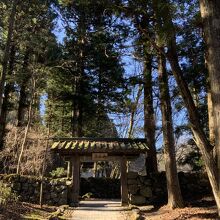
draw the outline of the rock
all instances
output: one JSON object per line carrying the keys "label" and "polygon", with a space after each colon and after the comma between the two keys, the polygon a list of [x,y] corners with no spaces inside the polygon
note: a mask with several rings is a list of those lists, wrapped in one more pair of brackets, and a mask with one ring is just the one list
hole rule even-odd
{"label": "rock", "polygon": [[28,184],[29,183],[25,182],[22,184],[22,189],[23,191],[27,191],[28,189]]}
{"label": "rock", "polygon": [[139,188],[137,185],[129,185],[128,188],[128,192],[129,190],[130,194],[136,194],[138,192]]}
{"label": "rock", "polygon": [[54,191],[59,192],[61,192],[62,191],[61,186],[57,186],[59,185],[55,186]]}
{"label": "rock", "polygon": [[67,203],[67,199],[62,198],[62,200],[61,198],[58,202],[59,205],[66,205]]}
{"label": "rock", "polygon": [[142,206],[138,207],[140,211],[145,212],[152,212],[155,207],[153,206],[155,205],[145,205],[147,206]]}
{"label": "rock", "polygon": [[152,197],[152,191],[150,187],[144,187],[140,189],[140,194],[145,197],[150,198]]}
{"label": "rock", "polygon": [[138,178],[142,184],[143,182],[144,184],[144,182],[146,178],[145,176],[139,176]]}
{"label": "rock", "polygon": [[43,197],[45,200],[50,200],[51,196],[50,198],[50,193],[46,193],[48,194],[44,194]]}
{"label": "rock", "polygon": [[55,198],[52,197],[50,198],[53,198],[53,200],[57,205],[59,201],[59,198],[58,197],[54,197]]}
{"label": "rock", "polygon": [[136,208],[134,209],[132,209],[131,216],[130,215],[130,220],[138,220],[142,219],[140,214],[140,210]]}
{"label": "rock", "polygon": [[61,207],[60,205],[58,209],[59,211],[60,212],[63,214],[65,210],[69,208],[69,205],[61,205]]}
{"label": "rock", "polygon": [[144,181],[144,185],[149,186],[153,185],[152,184],[151,179],[145,179]]}
{"label": "rock", "polygon": [[39,189],[35,188],[34,191],[34,193],[35,195],[39,194]]}
{"label": "rock", "polygon": [[29,186],[28,190],[31,195],[35,193],[34,192],[35,188],[33,187],[31,186],[33,185],[29,185]]}
{"label": "rock", "polygon": [[30,202],[36,202],[36,197],[33,196],[29,198]]}
{"label": "rock", "polygon": [[135,205],[144,205],[146,202],[146,198],[144,196],[138,195],[131,195],[130,198],[130,204]]}
{"label": "rock", "polygon": [[138,177],[138,173],[137,172],[133,172],[131,171],[127,173],[127,178],[130,179],[136,179]]}
{"label": "rock", "polygon": [[137,179],[137,183],[140,187],[142,184],[142,183],[140,179],[138,177]]}
{"label": "rock", "polygon": [[62,191],[66,189],[66,186],[65,185],[61,185],[60,187],[59,185],[59,189]]}
{"label": "rock", "polygon": [[65,190],[61,192],[62,197],[67,197],[67,190]]}
{"label": "rock", "polygon": [[128,179],[128,185],[138,185],[138,183],[136,179]]}
{"label": "rock", "polygon": [[26,180],[28,181],[27,182],[30,184],[32,184],[34,181],[35,180],[30,178]]}
{"label": "rock", "polygon": [[57,193],[53,192],[51,194],[51,198],[53,199],[57,198]]}
{"label": "rock", "polygon": [[21,189],[21,183],[17,182],[15,182],[12,187],[15,191],[20,191]]}
{"label": "rock", "polygon": [[47,204],[49,205],[53,205],[55,203],[51,200],[48,200]]}
{"label": "rock", "polygon": [[162,189],[158,187],[153,190],[157,193],[159,193],[163,192],[163,189]]}
{"label": "rock", "polygon": [[20,182],[22,183],[26,182],[26,178],[23,176],[20,177]]}

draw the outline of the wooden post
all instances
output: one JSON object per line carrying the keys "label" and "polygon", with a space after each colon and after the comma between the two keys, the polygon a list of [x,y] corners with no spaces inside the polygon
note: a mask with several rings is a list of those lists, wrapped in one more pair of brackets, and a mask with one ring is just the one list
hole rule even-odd
{"label": "wooden post", "polygon": [[79,195],[80,179],[80,157],[81,156],[77,155],[75,157],[74,155],[73,162],[73,176],[72,174],[73,180],[73,185],[72,196],[71,196],[72,198],[71,205],[76,206],[78,206],[79,201],[78,200]]}
{"label": "wooden post", "polygon": [[121,202],[122,206],[127,206],[128,204],[128,193],[127,178],[127,160],[125,156],[124,155],[121,159]]}
{"label": "wooden post", "polygon": [[94,162],[94,170],[93,168],[94,174],[93,173],[95,179],[97,176],[97,162]]}
{"label": "wooden post", "polygon": [[65,162],[67,162],[67,178],[69,178],[67,179],[72,178],[72,161],[73,160],[69,159]]}

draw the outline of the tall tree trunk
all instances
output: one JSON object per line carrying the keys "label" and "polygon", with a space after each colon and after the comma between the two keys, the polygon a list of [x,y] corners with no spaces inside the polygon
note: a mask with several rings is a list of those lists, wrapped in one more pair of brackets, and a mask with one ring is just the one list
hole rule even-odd
{"label": "tall tree trunk", "polygon": [[[147,143],[149,148],[147,157],[146,162],[147,173],[149,174],[158,172],[157,163],[157,159],[155,141],[155,136],[156,126],[154,110],[153,103],[153,99],[152,78],[152,59],[151,55],[146,53],[146,50],[145,53],[144,74],[144,128],[145,138],[147,139]],[[147,48],[144,49],[147,50]]]}
{"label": "tall tree trunk", "polygon": [[168,206],[173,209],[174,208],[180,208],[184,206],[183,203],[178,177],[176,163],[175,149],[173,129],[172,114],[171,103],[169,91],[168,79],[166,69],[166,59],[161,53],[158,57],[158,75],[159,79],[160,97],[161,106],[162,120],[163,139],[164,147],[164,155],[166,175],[167,182],[168,200]]}
{"label": "tall tree trunk", "polygon": [[[9,100],[10,94],[13,90],[14,88],[14,84],[12,81],[12,79],[8,79],[10,80],[6,83],[5,88],[4,96],[2,105],[2,109],[0,119],[0,149],[3,148],[4,143],[4,139],[6,128],[6,122],[8,110]],[[9,59],[8,75],[11,76],[12,76],[14,68],[15,56],[15,46],[13,45],[12,44]]]}
{"label": "tall tree trunk", "polygon": [[65,102],[63,102],[62,111],[61,124],[61,130],[63,133],[64,129],[64,124],[65,110]]}
{"label": "tall tree trunk", "polygon": [[21,166],[22,157],[24,152],[25,146],[27,140],[27,136],[30,128],[32,117],[32,107],[34,95],[36,87],[36,82],[34,78],[33,79],[33,85],[31,94],[31,98],[29,106],[28,115],[28,122],[25,129],[25,132],[21,147],[21,149],[18,160],[17,167],[17,174],[20,174]]}
{"label": "tall tree trunk", "polygon": [[82,121],[81,123],[82,117],[82,110],[80,97],[81,95],[81,89],[80,82],[81,84],[79,77],[75,77],[75,85],[74,92],[73,105],[72,122],[72,136],[75,137],[81,137],[82,135]]}
{"label": "tall tree trunk", "polygon": [[[215,138],[214,123],[213,107],[213,105],[211,96],[211,92],[209,88],[207,94],[207,98],[208,114],[208,119],[209,135],[209,139],[210,141],[213,146],[215,145]],[[216,148],[212,149],[215,151]],[[214,154],[215,156],[215,153]]]}
{"label": "tall tree trunk", "polygon": [[213,148],[213,147],[207,138],[200,124],[200,122],[197,111],[190,92],[185,80],[184,81],[183,73],[181,69],[179,64],[178,57],[176,49],[176,43],[174,39],[173,39],[170,44],[168,48],[169,48],[167,56],[171,66],[172,72],[173,73],[179,87],[181,95],[188,112],[189,118],[191,125],[191,129],[195,138],[195,141],[201,152],[203,157],[207,172],[215,199],[216,202],[219,210],[220,210],[220,197],[218,185],[217,170],[217,168],[214,161],[212,152]]}
{"label": "tall tree trunk", "polygon": [[[72,135],[76,137],[80,137],[83,136],[82,128],[83,126],[83,104],[82,106],[83,98],[83,80],[85,68],[84,63],[84,38],[85,37],[81,36],[81,39],[78,40],[79,48],[80,46],[79,57],[79,76],[76,76],[75,79],[75,85],[74,92],[75,96],[73,102],[73,124],[72,129],[73,127]],[[80,27],[78,27],[83,29],[83,25],[84,25],[81,21],[80,23]]]}
{"label": "tall tree trunk", "polygon": [[218,188],[217,168],[214,161],[212,153],[213,147],[207,138],[203,130],[199,120],[198,114],[188,87],[187,86],[186,82],[183,77],[183,73],[180,67],[176,50],[176,47],[173,46],[169,47],[169,51],[167,55],[168,58],[171,65],[172,71],[174,75],[180,90],[181,95],[183,99],[185,106],[187,109],[189,117],[189,120],[191,124],[191,129],[195,138],[195,141],[201,152],[203,157],[207,172],[215,199],[216,202],[219,210],[220,210],[220,196]]}
{"label": "tall tree trunk", "polygon": [[9,56],[11,44],[13,33],[14,27],[14,23],[16,14],[16,10],[18,2],[18,0],[14,0],[12,4],[12,9],[9,17],[9,21],[8,32],[6,44],[4,53],[3,58],[2,66],[2,70],[0,78],[0,115],[1,115],[3,99],[4,89],[6,77],[8,66]]}
{"label": "tall tree trunk", "polygon": [[[5,104],[3,107],[3,97],[5,88],[6,74],[7,74],[9,57],[11,45],[13,35],[14,27],[14,23],[16,14],[16,10],[18,2],[18,0],[14,0],[12,4],[12,9],[9,18],[9,22],[7,39],[5,49],[3,56],[2,67],[2,71],[0,77],[0,121],[2,126],[1,130],[0,143],[0,150],[1,150],[3,146],[4,130],[6,130],[2,127],[5,127],[5,123],[4,122],[6,117]],[[8,94],[6,94],[7,96],[8,96]]]}
{"label": "tall tree trunk", "polygon": [[79,87],[78,105],[79,112],[78,117],[78,137],[82,137],[83,135],[83,109],[84,95],[84,86],[85,68],[85,56],[85,51],[84,53],[85,48],[84,43],[85,43],[84,36],[83,36],[80,42],[81,47],[80,56],[80,70]]}
{"label": "tall tree trunk", "polygon": [[[163,1],[163,5],[165,2],[168,7],[163,7],[162,11],[158,6],[157,9],[157,17],[159,20],[162,16],[165,24],[170,26],[169,33],[167,36],[168,44],[167,42],[168,51],[166,55],[170,63],[172,71],[177,83],[182,97],[186,108],[187,108],[190,124],[191,122],[191,129],[193,133],[196,143],[200,150],[203,157],[208,176],[212,189],[218,209],[220,211],[220,196],[218,183],[219,181],[217,173],[217,168],[213,156],[212,151],[213,147],[210,143],[205,134],[200,123],[199,117],[195,105],[188,87],[184,78],[182,70],[180,66],[176,46],[176,42],[175,29],[172,20],[170,10],[170,5],[168,1]],[[151,41],[153,46],[159,51],[161,52],[158,46]],[[157,4],[159,0],[154,0]],[[159,2],[161,4],[162,2]]]}
{"label": "tall tree trunk", "polygon": [[46,147],[44,153],[42,167],[40,179],[41,179],[40,186],[40,190],[39,203],[41,208],[42,208],[43,202],[43,186],[44,180],[43,180],[45,175],[46,165],[47,158],[49,146],[49,140],[51,131],[50,129],[51,113],[50,104],[49,106],[49,115],[48,126],[48,130],[46,142]]}
{"label": "tall tree trunk", "polygon": [[33,99],[33,106],[32,115],[33,115],[32,119],[32,123],[35,124],[39,123],[40,121],[41,116],[40,115],[40,96],[41,96],[39,92],[36,91]]}
{"label": "tall tree trunk", "polygon": [[179,87],[180,92],[186,107],[187,108],[192,131],[197,140],[197,143],[203,143],[203,150],[208,153],[212,151],[213,147],[210,143],[205,134],[199,120],[197,108],[196,107],[189,89],[183,76],[183,73],[180,67],[176,48],[176,44],[175,39],[172,39],[169,44],[168,47],[167,57],[170,63],[172,71]]}
{"label": "tall tree trunk", "polygon": [[[210,85],[211,96],[213,107],[214,124],[215,140],[215,147],[217,155],[218,188],[219,192],[219,198],[220,196],[220,61],[220,5],[220,1],[216,0],[209,1],[207,0],[200,0],[200,9],[203,22],[204,37],[206,44],[206,58],[209,75]],[[218,206],[219,214],[220,216],[220,206]]]}
{"label": "tall tree trunk", "polygon": [[133,136],[134,125],[135,115],[137,111],[138,106],[140,98],[142,93],[143,87],[142,85],[139,85],[136,97],[134,102],[131,107],[131,113],[129,125],[128,132],[128,138],[132,138]]}
{"label": "tall tree trunk", "polygon": [[101,64],[99,64],[98,82],[98,86],[97,103],[97,108],[96,113],[97,123],[96,127],[98,135],[100,135],[103,128],[103,123],[102,123],[104,115],[104,108],[102,94],[102,76],[103,72]]}
{"label": "tall tree trunk", "polygon": [[30,52],[28,48],[27,47],[23,62],[22,73],[22,77],[23,77],[21,82],[20,89],[19,99],[18,104],[17,121],[17,126],[20,127],[25,125],[25,114],[27,110],[27,91],[27,86],[31,76],[30,76],[28,72],[28,68]]}
{"label": "tall tree trunk", "polygon": [[140,34],[142,40],[144,41],[143,45],[144,65],[144,128],[145,138],[147,139],[147,143],[149,148],[148,153],[146,160],[146,169],[148,174],[158,172],[157,163],[157,156],[155,142],[156,123],[155,118],[153,102],[153,98],[152,77],[152,55],[148,53],[151,50],[149,46],[146,42],[147,39],[145,35],[143,35],[142,30],[147,30],[150,25],[149,17],[144,15],[141,19],[140,17],[136,15],[135,18],[135,24]]}

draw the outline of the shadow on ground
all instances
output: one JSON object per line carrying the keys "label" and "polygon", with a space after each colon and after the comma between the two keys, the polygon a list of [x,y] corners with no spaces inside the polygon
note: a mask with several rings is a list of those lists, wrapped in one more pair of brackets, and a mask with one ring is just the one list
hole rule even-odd
{"label": "shadow on ground", "polygon": [[210,219],[215,220],[219,219],[218,216],[217,210],[214,199],[211,197],[207,197],[202,199],[197,200],[187,201],[186,206],[185,208],[179,209],[170,210],[169,207],[165,206],[157,206],[153,208],[146,209],[141,211],[141,215],[144,219],[153,220],[163,219],[170,220],[183,220],[190,219],[197,220]]}

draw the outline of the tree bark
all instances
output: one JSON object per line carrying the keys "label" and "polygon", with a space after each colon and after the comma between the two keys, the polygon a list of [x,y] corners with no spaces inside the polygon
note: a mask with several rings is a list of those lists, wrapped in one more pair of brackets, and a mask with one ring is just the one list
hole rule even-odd
{"label": "tree bark", "polygon": [[[73,127],[72,135],[76,137],[80,137],[83,136],[83,128],[82,130],[83,124],[83,103],[82,105],[83,99],[83,79],[85,70],[84,59],[84,49],[85,51],[84,44],[84,38],[82,37],[78,40],[79,50],[79,64],[78,62],[79,68],[79,75],[75,77],[74,93],[73,106],[73,124],[72,129]],[[80,24],[79,28],[82,28],[83,31],[83,25],[84,25],[81,21]]]}
{"label": "tree bark", "polygon": [[29,75],[28,70],[28,65],[30,53],[29,49],[26,49],[26,51],[23,62],[22,73],[22,77],[23,77],[21,82],[20,89],[19,99],[18,104],[17,121],[17,126],[20,127],[25,125],[25,114],[27,110],[27,90],[27,86],[31,76]]}
{"label": "tree bark", "polygon": [[140,18],[136,13],[134,21],[137,28],[140,34],[140,39],[144,41],[143,46],[144,69],[144,128],[145,138],[147,139],[147,143],[149,148],[148,153],[146,160],[146,169],[148,174],[154,173],[158,172],[157,163],[157,158],[155,142],[156,142],[155,137],[156,126],[154,110],[153,101],[152,77],[152,55],[148,52],[151,50],[149,46],[146,42],[146,36],[144,35],[143,34],[142,30],[147,30],[150,25],[150,22],[148,16],[143,16]]}
{"label": "tree bark", "polygon": [[[219,195],[220,193],[220,61],[220,5],[220,1],[216,0],[209,1],[207,0],[200,0],[200,9],[203,22],[204,37],[206,45],[206,58],[209,75],[211,96],[213,107],[214,128],[215,138],[215,146],[217,157],[217,163],[218,183]],[[218,206],[219,216],[220,214],[220,206]]]}
{"label": "tree bark", "polygon": [[149,148],[148,153],[146,160],[146,164],[147,174],[159,172],[158,171],[157,164],[157,159],[155,141],[155,133],[156,129],[155,118],[153,103],[152,74],[152,59],[151,55],[150,55],[145,52],[144,75],[144,128],[145,138],[147,139],[147,143]]}
{"label": "tree bark", "polygon": [[[46,147],[44,152],[43,161],[41,175],[40,179],[41,179],[40,187],[40,191],[39,202],[41,208],[42,208],[43,202],[43,186],[45,173],[46,165],[47,157],[49,146],[50,131],[50,127],[51,113],[50,115],[51,110],[49,109],[49,114],[48,129],[46,144]],[[50,108],[50,106],[48,107]]]}
{"label": "tree bark", "polygon": [[183,77],[183,73],[179,65],[178,57],[177,56],[176,47],[171,46],[167,55],[168,58],[171,65],[172,72],[176,80],[180,90],[181,95],[183,99],[185,106],[187,109],[189,117],[189,120],[191,124],[191,129],[193,133],[195,140],[195,141],[201,152],[203,157],[207,172],[215,199],[216,203],[219,208],[217,209],[220,209],[220,196],[218,188],[218,184],[217,171],[212,153],[213,147],[207,138],[203,130],[199,120],[197,110],[194,104],[193,100],[186,82]]}
{"label": "tree bark", "polygon": [[135,115],[137,111],[138,104],[142,93],[143,88],[142,85],[139,85],[136,97],[134,103],[132,103],[131,109],[131,113],[129,125],[128,132],[128,138],[132,138],[133,136],[134,125]]}
{"label": "tree bark", "polygon": [[180,90],[181,95],[188,112],[189,118],[189,120],[191,124],[191,129],[195,138],[195,141],[201,152],[204,160],[207,172],[215,199],[216,203],[220,210],[220,196],[218,188],[217,170],[215,164],[212,153],[213,147],[210,143],[205,134],[200,123],[197,111],[190,92],[185,80],[184,81],[183,73],[180,67],[177,54],[176,47],[176,43],[173,38],[173,40],[169,46],[169,50],[167,56],[171,65],[172,72],[176,80]]}
{"label": "tree bark", "polygon": [[31,94],[31,99],[28,112],[28,122],[25,129],[25,132],[21,147],[21,149],[18,160],[17,167],[17,172],[15,173],[20,174],[21,166],[21,162],[24,151],[25,146],[27,139],[27,137],[31,123],[32,115],[32,107],[34,95],[35,91],[36,83],[35,79],[33,79],[33,86]]}
{"label": "tree bark", "polygon": [[2,68],[2,72],[0,78],[0,116],[1,114],[3,101],[3,97],[5,85],[6,76],[8,67],[9,56],[11,44],[13,33],[14,27],[14,23],[16,14],[16,10],[17,6],[19,0],[14,0],[12,6],[12,8],[9,19],[8,33],[7,38],[5,49],[3,57]]}
{"label": "tree bark", "polygon": [[160,48],[154,41],[152,41],[147,32],[143,31],[143,32],[150,42],[153,47],[159,52],[161,52],[166,55],[167,59],[169,60],[171,66],[172,72],[175,78],[188,113],[189,120],[191,124],[191,129],[193,133],[195,141],[201,152],[205,165],[214,196],[218,209],[220,211],[220,204],[219,181],[217,173],[217,168],[212,153],[213,147],[206,136],[200,124],[199,115],[198,117],[197,111],[190,92],[185,80],[183,76],[183,72],[180,66],[176,46],[176,35],[170,11],[170,5],[169,1],[163,1],[164,8],[158,7],[163,3],[157,0],[154,0],[154,9],[159,29],[163,27],[158,20],[163,19],[163,23],[165,23],[167,28],[169,25],[169,33],[164,33],[167,34],[167,44],[168,52],[165,54]]}
{"label": "tree bark", "polygon": [[80,98],[81,94],[81,81],[80,77],[75,77],[75,83],[74,93],[73,104],[72,127],[72,136],[75,137],[81,137],[82,135],[82,106]]}
{"label": "tree bark", "polygon": [[[8,112],[8,108],[9,102],[10,94],[13,90],[14,88],[14,84],[10,78],[9,81],[6,83],[5,88],[4,96],[3,100],[1,113],[0,120],[0,149],[2,149],[4,144],[4,138],[6,130],[6,120]],[[15,58],[15,46],[13,45],[12,44],[9,58],[9,62],[8,75],[10,76],[13,74]]]}
{"label": "tree bark", "polygon": [[[163,3],[166,3],[168,7],[163,7],[164,12],[163,10],[159,17],[157,13],[158,18],[161,16],[166,24],[170,26],[169,32],[167,35],[167,43],[168,51],[166,55],[170,63],[172,71],[177,83],[182,97],[186,108],[187,108],[190,124],[191,122],[191,129],[194,135],[195,141],[201,152],[204,161],[208,176],[212,189],[218,209],[220,211],[220,196],[218,183],[219,181],[217,174],[217,168],[214,161],[212,151],[213,147],[210,143],[205,134],[200,123],[199,117],[195,105],[188,87],[184,78],[182,70],[180,66],[176,46],[176,42],[175,29],[172,20],[170,10],[170,6],[168,1],[163,1]],[[152,44],[157,50],[161,52],[160,48],[154,43]],[[157,0],[154,1],[158,4]],[[157,9],[158,10],[158,6]]]}
{"label": "tree bark", "polygon": [[171,102],[170,98],[168,80],[166,69],[166,59],[161,53],[158,57],[158,73],[160,93],[161,110],[162,116],[163,144],[164,142],[164,155],[166,175],[167,182],[168,200],[168,206],[173,209],[174,208],[180,208],[184,206],[183,203],[178,177],[176,163],[176,159],[174,139],[173,129],[172,114]]}
{"label": "tree bark", "polygon": [[205,134],[200,123],[199,117],[198,116],[198,112],[189,89],[183,76],[183,73],[180,67],[176,48],[176,44],[175,39],[172,39],[169,44],[168,47],[167,57],[169,61],[171,66],[172,72],[176,80],[179,87],[180,92],[186,107],[187,108],[192,131],[194,134],[198,139],[198,144],[199,142],[203,143],[203,150],[204,150],[208,153],[212,151],[213,147],[210,143]]}
{"label": "tree bark", "polygon": [[[208,114],[208,119],[209,135],[209,139],[212,145],[214,146],[215,144],[215,139],[214,124],[213,106],[211,95],[211,93],[210,88],[207,93],[207,98]],[[215,149],[216,148],[212,149],[215,150]]]}

